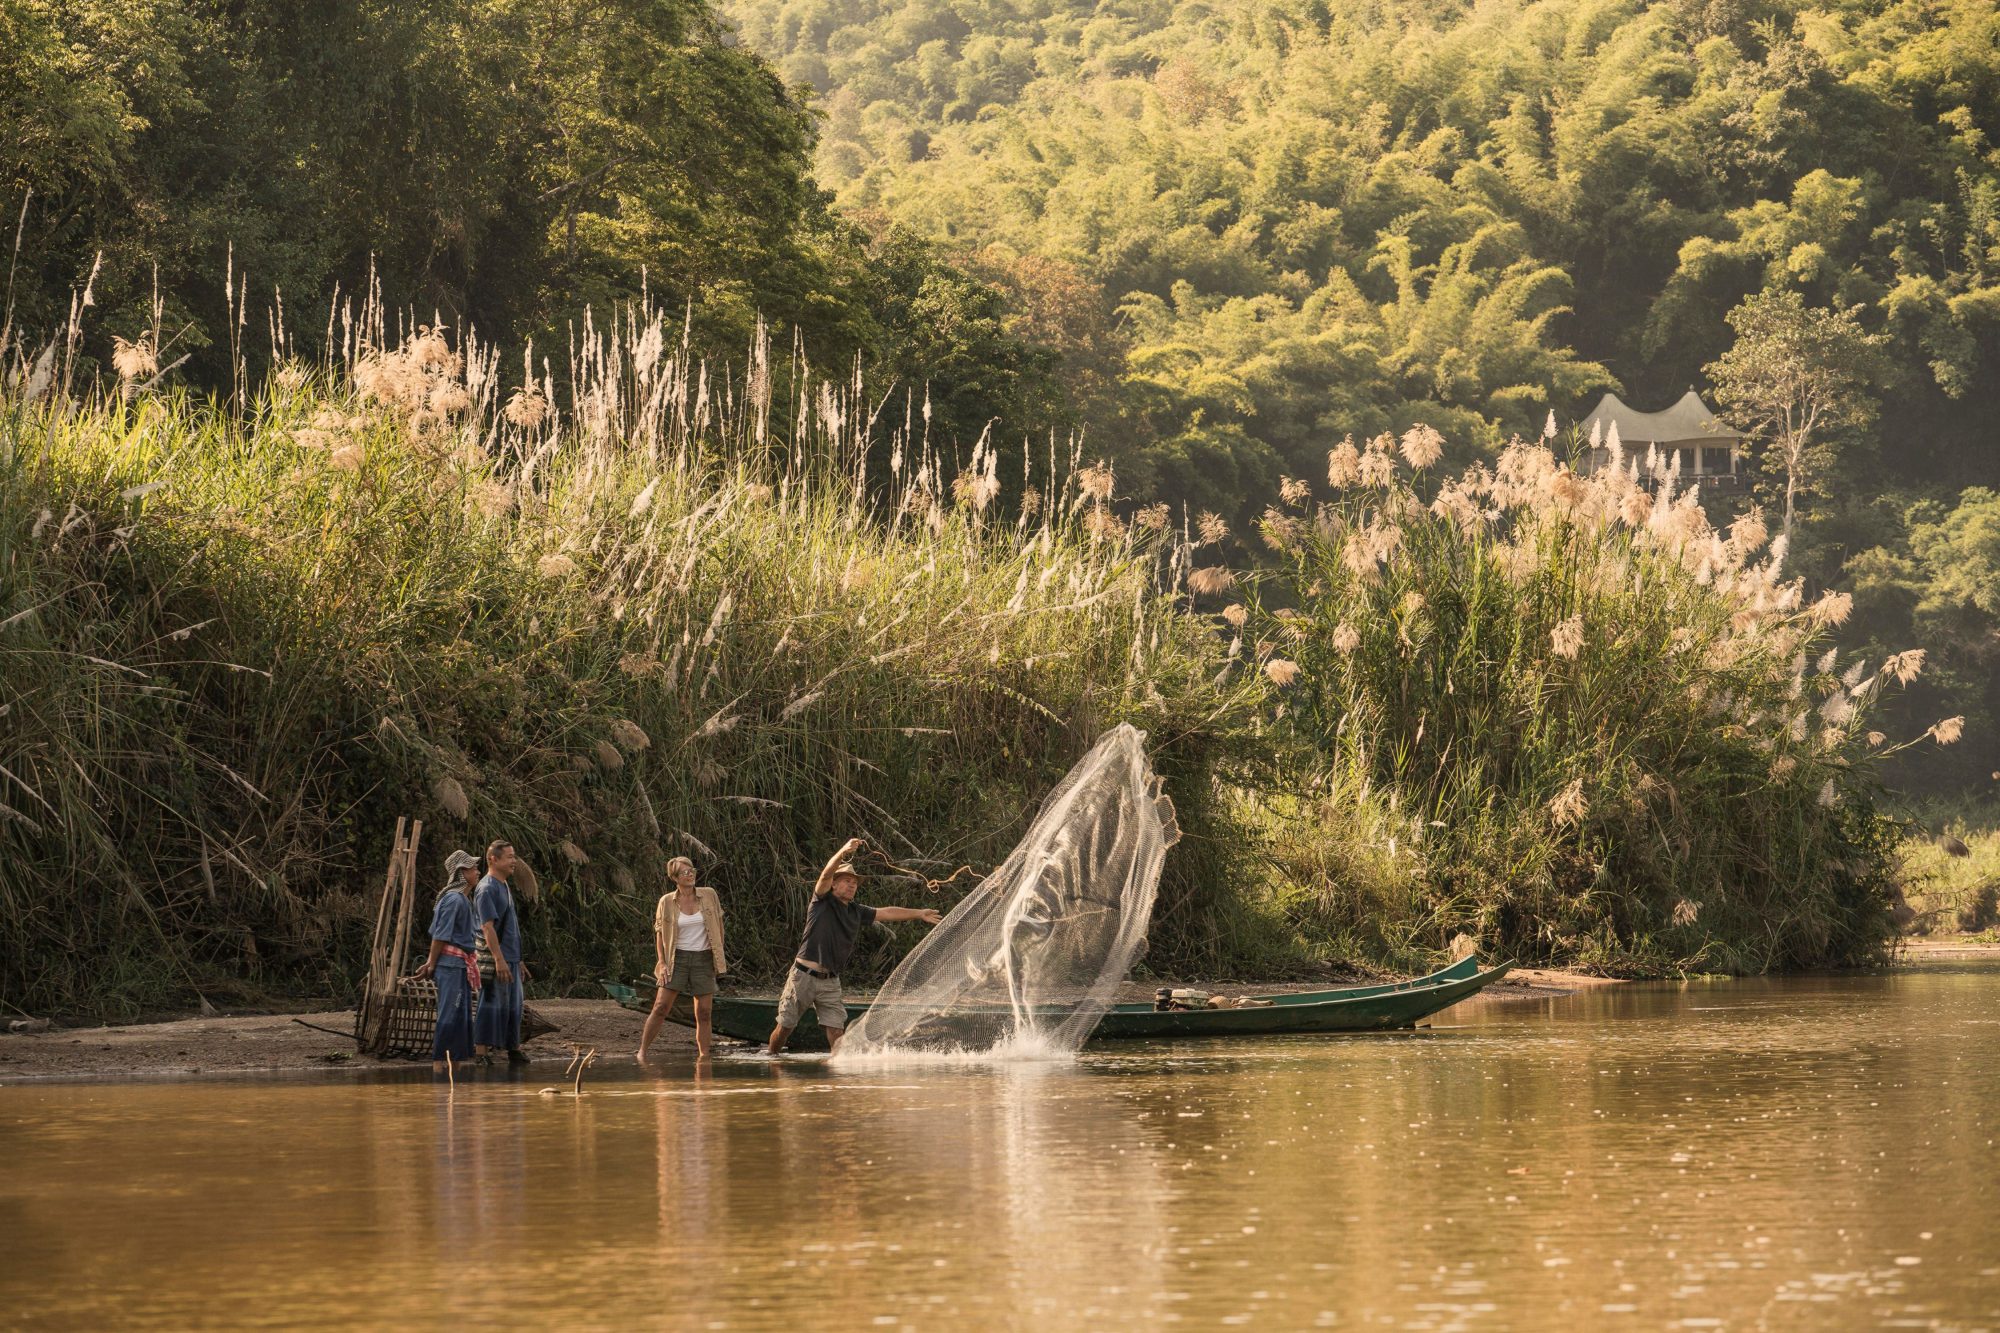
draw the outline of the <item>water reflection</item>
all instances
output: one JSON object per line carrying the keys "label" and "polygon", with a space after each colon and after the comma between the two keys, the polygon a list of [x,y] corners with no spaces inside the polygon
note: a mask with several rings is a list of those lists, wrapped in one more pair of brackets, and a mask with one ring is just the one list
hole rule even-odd
{"label": "water reflection", "polygon": [[831,1070],[817,1061],[734,1059],[592,1073],[582,1098],[539,1095],[548,1077],[471,1079],[449,1094],[422,1075],[361,1081],[0,1088],[0,1306],[12,1323],[165,1326],[386,1324],[455,1317],[566,1325],[1148,1327],[1177,1322],[1285,1327],[1388,1322],[1410,1328],[1662,1327],[1991,1326],[1999,1309],[2000,967],[1958,967],[1859,978],[1608,990],[1557,1002],[1468,1010],[1430,1034],[1219,1046],[1094,1048],[1074,1067]]}

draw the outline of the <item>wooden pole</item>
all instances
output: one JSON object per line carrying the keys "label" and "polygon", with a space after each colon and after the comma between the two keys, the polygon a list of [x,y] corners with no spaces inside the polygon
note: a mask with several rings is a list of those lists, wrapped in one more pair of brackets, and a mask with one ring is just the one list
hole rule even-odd
{"label": "wooden pole", "polygon": [[364,1049],[370,1045],[372,1021],[385,1003],[388,995],[393,988],[393,976],[385,975],[387,935],[391,918],[390,896],[397,879],[398,864],[404,836],[405,818],[399,817],[388,861],[371,944],[370,963],[356,1023],[356,1038]]}
{"label": "wooden pole", "polygon": [[403,896],[392,967],[400,968],[407,959],[411,928],[417,894],[416,883],[416,863],[418,843],[423,825],[418,821],[412,821],[402,865]]}

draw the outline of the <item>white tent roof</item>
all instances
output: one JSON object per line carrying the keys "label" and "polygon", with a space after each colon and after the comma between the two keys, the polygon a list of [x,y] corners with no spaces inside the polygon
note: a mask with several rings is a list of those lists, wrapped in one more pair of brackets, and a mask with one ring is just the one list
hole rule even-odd
{"label": "white tent roof", "polygon": [[1629,407],[1613,394],[1607,392],[1583,423],[1587,431],[1594,427],[1606,434],[1615,422],[1623,445],[1716,443],[1737,441],[1745,438],[1741,433],[1723,424],[1691,388],[1683,397],[1667,409],[1657,412],[1642,412]]}

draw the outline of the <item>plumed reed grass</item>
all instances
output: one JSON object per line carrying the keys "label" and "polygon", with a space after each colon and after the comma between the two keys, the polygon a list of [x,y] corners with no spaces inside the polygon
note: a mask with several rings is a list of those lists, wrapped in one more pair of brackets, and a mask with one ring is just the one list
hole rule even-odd
{"label": "plumed reed grass", "polygon": [[[1210,921],[1236,840],[1203,829],[1212,791],[1265,684],[1224,664],[1219,643],[1175,605],[1190,562],[1169,525],[1110,524],[1111,473],[1052,459],[1005,478],[983,441],[958,468],[927,441],[917,407],[774,360],[761,338],[736,375],[689,356],[672,324],[644,309],[579,333],[561,378],[530,356],[511,384],[490,351],[432,326],[394,330],[377,307],[339,317],[336,354],[317,367],[285,365],[235,410],[168,391],[77,390],[15,374],[0,411],[0,992],[20,1009],[116,1011],[248,988],[339,989],[361,970],[388,830],[400,813],[427,820],[426,856],[509,836],[542,874],[528,945],[555,985],[651,967],[648,921],[667,855],[690,853],[729,906],[733,957],[746,980],[769,979],[792,948],[812,871],[839,839],[860,832],[905,866],[945,869],[1002,857],[1040,797],[1105,725],[1127,718],[1151,730],[1190,831],[1152,937],[1156,966],[1197,966],[1218,948]],[[887,881],[876,900],[922,897],[921,881]],[[860,970],[890,962],[908,942],[882,938]]]}
{"label": "plumed reed grass", "polygon": [[[1839,593],[1806,605],[1754,515],[1716,532],[1693,496],[1643,484],[1638,460],[1579,477],[1540,444],[1514,443],[1499,460],[1438,483],[1398,470],[1392,439],[1344,444],[1329,459],[1336,500],[1318,507],[1296,493],[1264,526],[1282,551],[1280,572],[1259,582],[1241,635],[1278,686],[1288,735],[1318,766],[1317,782],[1288,797],[1274,824],[1280,862],[1306,927],[1380,957],[1425,958],[1462,930],[1505,954],[1626,972],[1746,971],[1869,961],[1887,943],[1892,825],[1876,814],[1868,710],[1881,691],[1921,668],[1905,654],[1877,664],[1843,657],[1827,637],[1848,607]],[[1401,450],[1410,462],[1436,461],[1432,440],[1414,431]],[[1915,743],[1949,743],[1957,728],[1943,723]]]}

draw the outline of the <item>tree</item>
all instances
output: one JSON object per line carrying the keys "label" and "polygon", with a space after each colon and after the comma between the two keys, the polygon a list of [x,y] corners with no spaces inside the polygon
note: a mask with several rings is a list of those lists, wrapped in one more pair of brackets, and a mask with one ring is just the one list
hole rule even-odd
{"label": "tree", "polygon": [[1750,432],[1766,436],[1784,479],[1783,530],[1788,545],[1793,530],[1797,494],[1810,489],[1831,458],[1832,441],[1840,431],[1865,426],[1873,417],[1876,403],[1869,390],[1879,371],[1877,349],[1887,340],[1862,328],[1854,309],[1809,307],[1795,291],[1762,291],[1745,299],[1726,317],[1736,336],[1731,348],[1704,368],[1720,400]]}

